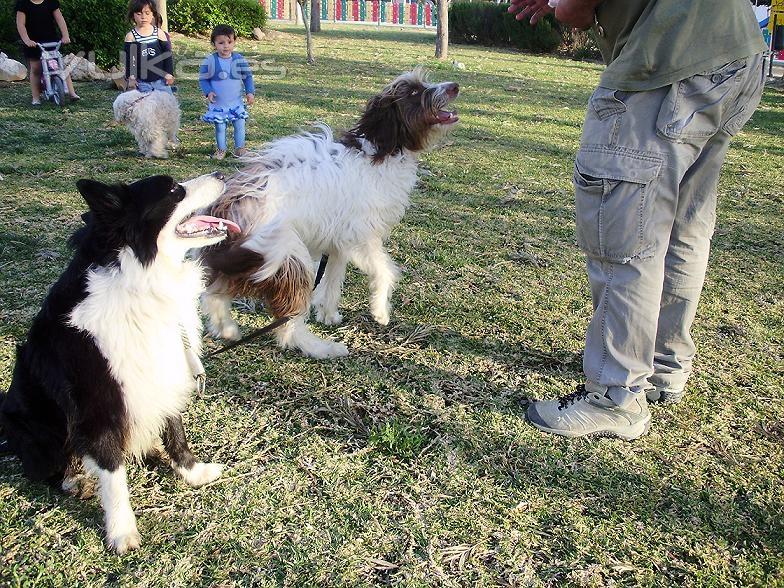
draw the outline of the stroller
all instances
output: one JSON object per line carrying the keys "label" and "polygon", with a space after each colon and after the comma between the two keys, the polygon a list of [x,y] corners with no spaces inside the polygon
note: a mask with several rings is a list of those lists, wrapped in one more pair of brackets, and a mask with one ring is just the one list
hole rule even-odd
{"label": "stroller", "polygon": [[59,50],[63,41],[55,41],[57,42],[40,43],[36,43],[41,50],[41,62],[42,66],[41,79],[41,95],[44,100],[52,100],[57,105],[62,107],[65,101],[65,70],[62,55]]}

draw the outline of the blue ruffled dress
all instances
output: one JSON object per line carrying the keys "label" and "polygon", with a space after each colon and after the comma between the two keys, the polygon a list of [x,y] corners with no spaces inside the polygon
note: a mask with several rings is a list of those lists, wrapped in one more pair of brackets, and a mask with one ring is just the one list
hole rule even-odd
{"label": "blue ruffled dress", "polygon": [[233,79],[230,75],[232,64],[232,58],[217,58],[219,70],[216,75],[218,79],[211,82],[212,88],[216,95],[214,102],[209,104],[207,112],[203,115],[202,120],[209,123],[227,123],[239,119],[247,119],[249,115],[244,104],[244,85],[242,79]]}

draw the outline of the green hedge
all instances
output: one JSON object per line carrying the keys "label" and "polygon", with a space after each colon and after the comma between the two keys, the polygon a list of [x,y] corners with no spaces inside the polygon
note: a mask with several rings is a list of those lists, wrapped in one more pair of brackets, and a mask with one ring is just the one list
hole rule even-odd
{"label": "green hedge", "polygon": [[18,40],[18,35],[15,23],[15,11],[14,13],[15,0],[0,0],[0,50],[8,55],[12,58],[19,60],[22,54]]}
{"label": "green hedge", "polygon": [[66,21],[73,44],[68,47],[68,52],[83,51],[88,54],[94,50],[97,65],[104,68],[119,64],[125,36],[133,25],[127,20],[128,0],[61,0],[61,10]]}
{"label": "green hedge", "polygon": [[267,16],[263,5],[257,0],[169,0],[167,6],[167,13],[170,30],[179,32],[186,35],[201,34],[209,34],[215,25],[224,24],[232,26],[239,36],[249,37],[255,27],[265,29]]}
{"label": "green hedge", "polygon": [[[125,35],[131,26],[127,19],[127,0],[61,0],[61,10],[68,26],[72,44],[64,50],[68,52],[95,52],[97,64],[103,68],[118,64]],[[0,0],[0,50],[18,59],[21,58],[20,44],[15,22],[16,14],[14,10],[15,0]]]}
{"label": "green hedge", "polygon": [[498,4],[480,1],[481,2],[454,2],[449,9],[449,30],[450,42],[494,46],[512,46],[522,50],[536,52],[552,52],[561,44],[561,36],[558,26],[552,15],[545,16],[534,28],[526,20],[517,21],[514,15],[508,12],[509,4]]}

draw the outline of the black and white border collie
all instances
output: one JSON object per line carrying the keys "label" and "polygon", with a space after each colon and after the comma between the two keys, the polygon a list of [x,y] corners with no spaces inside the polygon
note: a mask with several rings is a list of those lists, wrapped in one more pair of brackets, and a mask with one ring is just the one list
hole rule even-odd
{"label": "black and white border collie", "polygon": [[227,179],[227,190],[209,213],[236,221],[244,231],[217,247],[201,251],[207,268],[209,285],[202,301],[212,335],[235,340],[241,334],[231,315],[231,298],[244,296],[262,299],[275,317],[294,317],[275,331],[279,346],[297,348],[309,357],[324,358],[343,356],[349,352],[344,344],[316,337],[304,324],[310,309],[314,277],[314,262],[325,253],[330,256],[323,279],[312,298],[317,321],[334,326],[343,320],[338,309],[347,263],[351,262],[370,277],[370,310],[374,320],[385,326],[390,320],[390,299],[400,273],[383,244],[405,213],[417,176],[419,154],[436,145],[459,118],[446,108],[459,92],[456,82],[429,83],[419,68],[398,77],[370,100],[356,125],[337,140],[328,127],[321,125],[321,133],[306,133],[274,140],[259,151],[243,158],[242,170]]}
{"label": "black and white border collie", "polygon": [[201,265],[185,258],[187,250],[216,244],[238,227],[231,222],[193,214],[216,200],[225,189],[221,174],[202,176],[180,185],[169,176],[154,176],[129,184],[106,185],[94,180],[81,180],[77,186],[89,207],[84,226],[70,239],[76,253],[66,270],[49,291],[23,345],[19,346],[10,389],[0,400],[0,426],[11,450],[20,457],[28,477],[60,486],[66,491],[77,491],[79,464],[97,480],[104,513],[108,546],[120,554],[139,546],[140,538],[129,499],[124,458],[141,457],[163,445],[176,472],[191,486],[199,486],[220,477],[222,465],[196,462],[186,442],[181,418],[200,367],[201,327],[197,302],[204,285]]}

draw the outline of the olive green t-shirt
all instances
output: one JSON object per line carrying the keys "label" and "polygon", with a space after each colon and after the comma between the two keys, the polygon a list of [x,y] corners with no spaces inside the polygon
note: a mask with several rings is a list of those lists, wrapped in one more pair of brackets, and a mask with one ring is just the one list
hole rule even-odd
{"label": "olive green t-shirt", "polygon": [[699,73],[706,72],[732,61],[762,52],[767,48],[749,0],[604,0],[597,8],[594,29],[604,60],[608,65],[601,78],[600,85],[608,88],[631,91],[649,90],[665,86]]}

